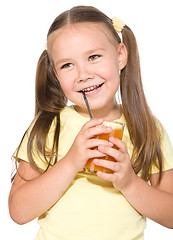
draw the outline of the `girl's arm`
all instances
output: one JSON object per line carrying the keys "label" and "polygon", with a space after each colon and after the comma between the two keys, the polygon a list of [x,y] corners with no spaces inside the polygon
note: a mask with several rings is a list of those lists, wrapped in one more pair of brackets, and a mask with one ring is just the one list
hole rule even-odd
{"label": "girl's arm", "polygon": [[49,208],[59,199],[68,187],[74,178],[76,173],[73,169],[69,167],[69,165],[66,160],[67,159],[62,159],[53,166],[50,170],[45,173],[41,175],[27,162],[21,161],[19,167],[18,171],[21,176],[25,179],[33,179],[29,181],[24,180],[17,174],[16,174],[14,182],[12,186],[11,191],[9,197],[9,209],[11,217],[15,222],[19,224],[23,224],[28,222],[43,214]]}
{"label": "girl's arm", "polygon": [[107,154],[115,158],[116,162],[105,161],[96,159],[94,161],[96,165],[102,166],[110,169],[114,171],[114,174],[109,174],[98,172],[97,173],[98,176],[106,180],[112,181],[114,187],[120,190],[125,197],[128,201],[140,214],[153,220],[160,224],[165,226],[169,228],[173,228],[173,169],[163,172],[163,176],[161,182],[157,186],[158,174],[154,174],[150,176],[151,185],[150,185],[135,174],[132,168],[130,159],[125,143],[124,143],[118,139],[110,138],[110,141],[117,146],[120,150],[117,150],[107,146],[99,146],[99,150],[103,153]]}
{"label": "girl's arm", "polygon": [[159,174],[154,174],[150,176],[151,185],[149,185],[145,181],[138,177],[136,177],[136,178],[132,184],[128,186],[129,187],[122,192],[127,199],[134,208],[143,215],[164,226],[168,228],[173,228],[173,170],[170,170],[163,172],[163,177],[159,185],[155,185],[159,177]]}
{"label": "girl's arm", "polygon": [[[72,182],[74,178],[79,171],[82,171],[86,163],[89,158],[102,157],[106,155],[97,150],[97,148],[100,144],[109,145],[107,141],[99,139],[94,139],[93,137],[101,133],[106,133],[112,130],[102,125],[103,121],[95,119],[86,123],[81,129],[67,154],[60,160],[49,170],[43,174],[39,174],[28,162],[20,161],[19,169],[18,170],[19,174],[16,174],[11,190],[9,197],[9,206],[10,214],[13,220],[19,224],[23,224],[30,221],[46,212],[52,205],[56,203],[63,194],[68,188]],[[21,178],[30,179],[30,181],[26,181]]]}

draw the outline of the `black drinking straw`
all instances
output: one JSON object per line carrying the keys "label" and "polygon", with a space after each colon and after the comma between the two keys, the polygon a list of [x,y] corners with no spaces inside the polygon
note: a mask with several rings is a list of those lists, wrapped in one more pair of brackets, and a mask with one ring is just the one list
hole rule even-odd
{"label": "black drinking straw", "polygon": [[91,119],[93,119],[93,118],[89,105],[86,95],[84,91],[82,91],[85,102],[89,113]]}

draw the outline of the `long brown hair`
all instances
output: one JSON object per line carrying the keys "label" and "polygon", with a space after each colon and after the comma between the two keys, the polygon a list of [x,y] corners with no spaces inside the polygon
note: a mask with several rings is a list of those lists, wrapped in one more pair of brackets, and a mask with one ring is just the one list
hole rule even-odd
{"label": "long brown hair", "polygon": [[[122,103],[121,108],[126,120],[126,122],[129,132],[131,141],[134,147],[132,157],[133,169],[137,175],[141,171],[141,176],[144,180],[148,180],[152,163],[160,170],[160,178],[161,180],[162,168],[162,154],[160,146],[160,132],[156,125],[156,121],[149,108],[144,93],[141,78],[140,67],[137,43],[134,35],[128,26],[125,26],[122,32],[122,40],[126,47],[128,52],[128,59],[127,64],[120,74],[120,84]],[[44,157],[47,162],[47,167],[46,171],[49,167],[57,162],[58,142],[60,127],[60,110],[66,106],[67,100],[55,75],[53,69],[51,62],[51,58],[46,50],[42,54],[38,62],[36,77],[35,104],[35,109],[36,121],[29,137],[27,149],[28,157],[31,164],[38,169],[37,165],[34,161],[32,152],[34,139],[36,142],[36,148]],[[110,32],[118,44],[122,41],[119,36],[115,31],[110,18],[96,8],[87,6],[78,6],[64,12],[57,17],[52,24],[48,32],[47,39],[52,32],[68,24],[72,24],[82,22],[92,22],[105,24],[105,26]],[[57,124],[54,136],[54,143],[50,152],[46,153],[46,140],[52,121],[56,116]],[[54,163],[51,162],[54,155]]]}

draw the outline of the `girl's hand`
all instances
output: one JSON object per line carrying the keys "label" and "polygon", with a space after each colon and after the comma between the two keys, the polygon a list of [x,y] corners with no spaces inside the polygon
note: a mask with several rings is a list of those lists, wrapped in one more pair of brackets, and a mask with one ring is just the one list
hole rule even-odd
{"label": "girl's hand", "polygon": [[103,133],[107,133],[112,131],[112,129],[103,125],[103,120],[99,119],[94,119],[89,121],[83,126],[78,134],[75,139],[70,149],[66,155],[65,158],[67,160],[68,164],[71,164],[71,168],[77,172],[82,171],[87,163],[88,159],[93,158],[103,157],[107,155],[98,150],[98,146],[100,145],[109,146],[113,146],[113,144],[105,140],[94,138],[97,135]]}
{"label": "girl's hand", "polygon": [[109,181],[112,181],[114,187],[122,192],[127,188],[134,182],[137,177],[132,167],[130,157],[128,153],[126,145],[120,140],[116,138],[110,136],[109,140],[110,142],[118,147],[118,150],[115,149],[109,146],[104,146],[102,145],[98,147],[98,150],[102,153],[106,154],[114,158],[115,162],[103,160],[95,159],[94,162],[96,165],[108,168],[114,172],[113,174],[100,172],[98,170],[97,175],[102,178]]}

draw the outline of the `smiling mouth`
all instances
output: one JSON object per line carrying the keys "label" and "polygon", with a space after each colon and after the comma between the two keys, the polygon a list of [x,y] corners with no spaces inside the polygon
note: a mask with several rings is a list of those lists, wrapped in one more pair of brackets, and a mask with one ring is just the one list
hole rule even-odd
{"label": "smiling mouth", "polygon": [[90,93],[100,88],[103,84],[104,83],[93,86],[89,87],[79,91],[80,92]]}

